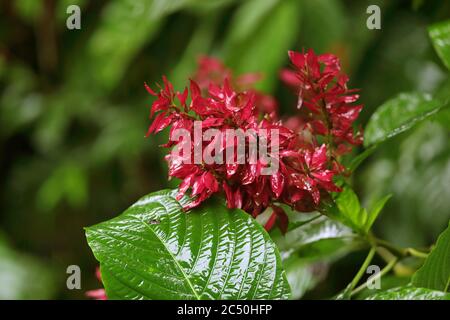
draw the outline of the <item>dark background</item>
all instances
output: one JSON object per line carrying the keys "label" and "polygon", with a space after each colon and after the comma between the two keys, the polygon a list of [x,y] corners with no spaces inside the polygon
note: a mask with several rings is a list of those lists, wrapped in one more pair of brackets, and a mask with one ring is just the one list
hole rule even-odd
{"label": "dark background", "polygon": [[[117,215],[144,194],[168,187],[166,166],[163,160],[164,150],[158,148],[164,137],[143,138],[148,126],[149,105],[153,101],[143,88],[143,82],[154,83],[165,73],[179,90],[195,69],[198,54],[209,54],[222,59],[238,73],[258,71],[266,75],[257,87],[279,98],[282,114],[293,112],[293,98],[278,80],[278,69],[288,65],[287,49],[313,48],[317,53],[332,52],[340,57],[345,71],[349,73],[352,87],[360,88],[365,107],[360,120],[363,125],[382,102],[403,91],[433,92],[448,76],[428,40],[427,25],[450,18],[450,1],[384,1],[292,0],[153,0],[78,1],[74,0],[0,0],[0,299],[84,298],[84,291],[101,286],[94,276],[96,262],[85,240],[83,228]],[[388,142],[357,170],[354,180],[355,189],[366,204],[388,193],[394,194],[375,226],[377,234],[400,245],[417,246],[430,245],[447,224],[450,214],[450,161],[449,122],[430,121]],[[321,282],[305,297],[316,298],[334,294],[349,281],[357,268],[361,255],[357,252],[345,257],[328,269],[327,280]],[[66,289],[66,267],[73,264],[80,265],[82,272],[82,291]],[[366,7],[371,4],[379,4],[382,15],[382,30],[368,30]],[[81,30],[68,30],[66,9],[71,3],[81,6]]]}

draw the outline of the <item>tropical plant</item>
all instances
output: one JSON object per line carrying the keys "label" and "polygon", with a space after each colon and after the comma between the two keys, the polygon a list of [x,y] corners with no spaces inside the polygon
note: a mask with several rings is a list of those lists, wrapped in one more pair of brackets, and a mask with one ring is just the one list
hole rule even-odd
{"label": "tropical plant", "polygon": [[[311,274],[310,267],[320,260],[333,260],[353,250],[368,248],[368,253],[353,279],[335,298],[346,299],[365,295],[366,299],[450,299],[450,226],[441,235],[433,248],[399,247],[376,236],[372,230],[373,225],[391,195],[383,196],[368,209],[362,206],[351,186],[351,175],[366,158],[390,139],[426,120],[446,117],[448,113],[450,94],[447,86],[433,95],[418,92],[402,93],[381,105],[371,116],[364,133],[364,150],[358,156],[348,157],[354,147],[363,141],[362,130],[353,125],[363,107],[354,103],[360,96],[347,88],[348,77],[342,72],[338,58],[331,54],[316,55],[312,50],[288,53],[294,69],[281,71],[281,77],[296,95],[297,115],[280,120],[275,99],[257,90],[252,84],[259,78],[255,74],[236,76],[217,59],[203,57],[189,87],[178,93],[166,77],[157,91],[145,85],[148,92],[155,97],[151,110],[152,123],[148,131],[149,135],[171,127],[165,147],[184,150],[179,158],[168,154],[169,176],[180,179],[178,190],[165,190],[143,197],[118,217],[86,229],[87,240],[99,262],[107,297],[114,299],[284,299],[301,295],[305,289],[299,289],[299,281],[305,281],[307,287],[318,281]],[[226,144],[225,130],[236,129],[253,130],[255,141],[269,140],[262,131],[275,129],[281,134],[276,146],[280,157],[266,162],[259,157],[255,163],[224,162],[224,150],[238,150],[238,142],[232,140],[231,146]],[[429,27],[429,33],[438,54],[446,66],[450,66],[449,21]],[[199,146],[201,153],[210,152],[216,162],[195,162],[192,153],[199,143],[194,140],[196,122],[202,135],[213,127],[216,131],[216,149],[211,150],[213,143]],[[392,270],[412,278],[403,285],[380,289],[369,294],[370,281],[388,278]],[[361,281],[376,254],[385,261],[385,266],[368,281]],[[277,160],[278,170],[268,176],[261,172]],[[189,133],[188,138],[180,140],[176,133],[180,128]],[[252,143],[244,139],[246,148]]]}

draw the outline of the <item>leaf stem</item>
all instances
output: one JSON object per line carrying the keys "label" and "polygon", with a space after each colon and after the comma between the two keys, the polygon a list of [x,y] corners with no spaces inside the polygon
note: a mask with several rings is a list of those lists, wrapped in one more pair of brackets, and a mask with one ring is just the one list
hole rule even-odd
{"label": "leaf stem", "polygon": [[375,247],[371,247],[370,251],[360,268],[358,272],[350,284],[347,290],[350,292],[352,292],[364,274],[367,268],[375,255],[376,249]]}
{"label": "leaf stem", "polygon": [[[374,280],[381,278],[383,276],[393,269],[399,259],[400,258],[396,257],[390,261],[379,273],[372,278]],[[367,280],[366,282],[362,284],[358,287],[354,289],[351,293],[351,295],[357,294],[358,293],[362,290],[367,287],[368,283]]]}
{"label": "leaf stem", "polygon": [[392,252],[398,257],[402,257],[413,256],[419,258],[426,259],[428,256],[428,254],[418,250],[414,248],[402,248],[394,245],[386,240],[380,239],[373,237],[375,244],[390,250]]}
{"label": "leaf stem", "polygon": [[420,258],[425,259],[428,257],[428,253],[425,253],[417,250],[413,248],[408,248],[406,249],[409,255]]}

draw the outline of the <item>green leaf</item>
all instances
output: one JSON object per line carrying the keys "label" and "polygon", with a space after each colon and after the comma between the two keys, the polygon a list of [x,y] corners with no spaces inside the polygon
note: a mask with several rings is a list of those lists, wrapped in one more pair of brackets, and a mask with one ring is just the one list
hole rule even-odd
{"label": "green leaf", "polygon": [[358,197],[353,190],[349,186],[345,186],[341,192],[337,194],[335,201],[338,208],[342,216],[344,223],[345,223],[356,230],[361,230],[365,224],[367,216],[367,212],[361,206]]}
{"label": "green leaf", "polygon": [[[360,243],[357,237],[351,229],[340,223],[332,220],[323,215],[318,216],[314,213],[310,214],[295,212],[290,212],[286,208],[285,210],[290,219],[289,230],[284,236],[278,229],[272,230],[271,235],[280,250],[291,291],[291,299],[299,299],[309,290],[315,287],[327,274],[329,265],[350,251],[356,249]],[[291,224],[292,218],[296,220]]]}
{"label": "green leaf", "polygon": [[384,207],[387,202],[392,196],[393,195],[389,194],[380,199],[374,204],[373,208],[369,211],[364,227],[365,231],[368,232],[372,226],[381,211]]}
{"label": "green leaf", "polygon": [[416,93],[402,93],[392,99],[387,101],[377,109],[371,117],[365,129],[364,144],[367,147],[384,141],[412,128],[414,126],[444,108],[448,106],[444,101],[433,99],[430,94]]}
{"label": "green leaf", "polygon": [[417,288],[410,286],[404,286],[395,288],[382,292],[378,292],[374,294],[367,297],[366,300],[450,300],[450,295],[444,292],[438,291],[422,288]]}
{"label": "green leaf", "polygon": [[349,171],[353,172],[354,171],[358,168],[361,163],[375,151],[376,147],[374,144],[359,154],[354,157],[353,158],[350,163],[348,167]]}
{"label": "green leaf", "polygon": [[324,216],[302,226],[287,232],[284,236],[278,231],[273,232],[272,237],[280,250],[284,260],[293,255],[296,255],[309,260],[338,255],[350,248],[357,243],[357,238],[351,229],[337,221],[332,220]]}
{"label": "green leaf", "polygon": [[369,212],[364,208],[361,205],[357,195],[350,186],[345,185],[340,193],[335,193],[334,200],[323,204],[323,213],[333,219],[341,222],[347,226],[352,228],[353,230],[362,234],[366,234],[370,229],[382,209],[391,196],[390,194],[377,201]]}
{"label": "green leaf", "polygon": [[410,285],[411,280],[411,276],[399,276],[392,274],[387,274],[382,276],[382,280],[379,282],[380,288],[371,288],[365,287],[363,290],[356,294],[356,298],[359,300],[365,299],[377,293],[384,292],[390,289],[406,286]]}
{"label": "green leaf", "polygon": [[285,299],[289,297],[289,287],[277,248],[267,233],[252,217],[241,210],[228,210],[224,203],[214,200],[196,209],[186,213],[182,211],[182,206],[189,200],[185,198],[178,202],[175,198],[177,190],[165,190],[148,195],[141,199],[118,217],[86,229],[86,236],[95,256],[100,261],[103,282],[109,299]]}
{"label": "green leaf", "polygon": [[450,71],[450,20],[446,20],[448,21],[441,22],[433,25],[429,27],[428,32],[429,30],[429,35],[432,40],[434,48],[444,64]]}
{"label": "green leaf", "polygon": [[417,271],[413,277],[412,282],[415,286],[427,288],[447,292],[450,285],[450,223],[447,228],[439,237],[435,246],[425,261],[423,266]]}
{"label": "green leaf", "polygon": [[284,264],[288,281],[291,288],[291,299],[299,299],[309,290],[314,288],[325,276],[328,268],[323,262],[310,262],[300,258],[294,255],[293,257],[284,262]]}

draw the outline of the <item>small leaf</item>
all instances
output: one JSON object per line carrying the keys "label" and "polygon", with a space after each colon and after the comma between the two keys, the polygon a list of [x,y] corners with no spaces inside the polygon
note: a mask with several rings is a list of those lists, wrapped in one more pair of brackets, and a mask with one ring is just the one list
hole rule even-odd
{"label": "small leaf", "polygon": [[395,288],[382,292],[378,292],[374,294],[367,297],[366,300],[450,300],[450,295],[444,292],[421,288],[417,288],[410,286],[404,286]]}
{"label": "small leaf", "polygon": [[182,206],[186,204],[187,199],[183,198],[180,203],[175,198],[177,190],[166,190],[151,194],[141,199],[118,217],[86,229],[86,235],[90,246],[101,265],[102,278],[108,298],[113,299],[285,299],[289,297],[289,287],[277,248],[270,237],[252,217],[241,210],[228,210],[224,203],[212,199],[209,203],[187,213],[182,210]]}
{"label": "small leaf", "polygon": [[450,20],[446,20],[448,21],[441,22],[433,25],[429,27],[428,32],[429,30],[429,35],[432,40],[434,48],[444,64],[450,71]]}
{"label": "small leaf", "polygon": [[387,202],[392,196],[391,194],[385,196],[376,202],[371,210],[368,215],[367,220],[364,227],[366,232],[368,232],[372,226],[381,211],[384,207]]}
{"label": "small leaf", "polygon": [[368,157],[375,151],[376,147],[374,144],[359,154],[354,157],[351,161],[348,167],[348,168],[351,172],[355,171],[358,166]]}
{"label": "small leaf", "polygon": [[415,286],[427,288],[447,292],[450,285],[450,223],[447,228],[439,237],[435,246],[425,261],[422,267],[417,271],[413,277],[412,282]]}
{"label": "small leaf", "polygon": [[444,108],[449,106],[446,102],[433,99],[429,94],[417,93],[402,93],[392,99],[387,101],[377,109],[371,117],[365,129],[364,144],[367,147],[382,142],[410,129],[417,124]]}
{"label": "small leaf", "polygon": [[367,218],[367,214],[366,210],[361,207],[358,197],[355,193],[349,186],[345,186],[341,192],[337,194],[335,201],[338,209],[339,209],[342,220],[345,223],[356,230],[362,230],[366,222]]}

